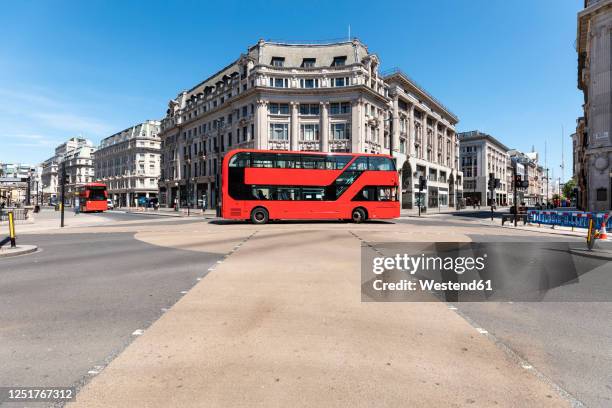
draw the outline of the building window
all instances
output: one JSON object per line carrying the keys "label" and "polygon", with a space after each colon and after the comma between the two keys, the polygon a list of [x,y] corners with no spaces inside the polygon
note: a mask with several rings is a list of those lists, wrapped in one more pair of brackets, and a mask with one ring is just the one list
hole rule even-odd
{"label": "building window", "polygon": [[331,78],[331,86],[334,87],[341,87],[348,86],[349,84],[349,78],[347,77],[337,77],[335,78]]}
{"label": "building window", "polygon": [[289,104],[270,103],[268,106],[269,113],[273,115],[288,115],[289,113]]}
{"label": "building window", "polygon": [[346,140],[350,139],[350,124],[346,123],[333,123],[331,126],[331,139],[334,140]]}
{"label": "building window", "polygon": [[288,79],[286,78],[270,78],[269,81],[270,87],[283,88],[288,88]]}
{"label": "building window", "polygon": [[288,124],[284,123],[270,123],[269,138],[270,140],[287,141],[288,139]]}
{"label": "building window", "polygon": [[301,79],[300,80],[300,87],[303,88],[319,88],[319,79],[307,78],[303,78]]}
{"label": "building window", "polygon": [[300,104],[300,114],[303,115],[319,115],[319,105],[317,104]]}
{"label": "building window", "polygon": [[607,189],[605,188],[598,188],[596,191],[596,197],[597,201],[607,201]]}
{"label": "building window", "polygon": [[346,65],[347,56],[337,56],[333,58],[332,66],[336,67],[338,66],[342,66]]}
{"label": "building window", "polygon": [[284,65],[285,58],[283,57],[272,57],[271,64],[272,66],[279,67],[283,67]]}
{"label": "building window", "polygon": [[301,126],[301,130],[300,137],[301,135],[301,140],[306,141],[318,141],[319,139],[319,125],[317,124],[302,124]]}
{"label": "building window", "polygon": [[340,103],[331,103],[330,106],[330,114],[332,115],[343,114],[347,114],[351,112],[351,106],[350,102],[344,102]]}
{"label": "building window", "polygon": [[302,67],[306,68],[310,68],[315,67],[316,59],[314,58],[303,58],[302,65]]}

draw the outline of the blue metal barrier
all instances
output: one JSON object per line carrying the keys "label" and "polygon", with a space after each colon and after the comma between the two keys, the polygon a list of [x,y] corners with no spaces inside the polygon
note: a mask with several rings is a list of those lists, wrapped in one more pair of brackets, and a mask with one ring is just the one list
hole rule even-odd
{"label": "blue metal barrier", "polygon": [[[586,212],[574,211],[564,211],[528,210],[528,222],[533,224],[544,225],[560,226],[576,228],[588,228],[589,221],[592,217],[595,221],[595,226],[598,230],[607,214],[607,213]],[[612,217],[608,217],[606,223],[606,229],[612,228]]]}

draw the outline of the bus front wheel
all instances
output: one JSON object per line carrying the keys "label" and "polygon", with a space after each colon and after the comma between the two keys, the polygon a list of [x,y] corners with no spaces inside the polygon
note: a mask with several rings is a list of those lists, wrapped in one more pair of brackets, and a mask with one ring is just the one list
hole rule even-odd
{"label": "bus front wheel", "polygon": [[353,222],[357,223],[361,223],[365,221],[367,217],[365,211],[361,208],[357,208],[353,210],[352,214],[352,218]]}
{"label": "bus front wheel", "polygon": [[256,207],[258,208],[253,209],[251,213],[251,217],[250,217],[253,224],[266,224],[269,220],[269,216],[268,212],[265,208],[261,207]]}

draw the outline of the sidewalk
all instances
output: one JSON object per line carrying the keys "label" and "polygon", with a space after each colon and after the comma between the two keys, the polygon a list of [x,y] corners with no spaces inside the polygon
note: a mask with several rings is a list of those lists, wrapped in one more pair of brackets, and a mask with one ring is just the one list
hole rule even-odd
{"label": "sidewalk", "polygon": [[362,407],[439,406],[560,407],[569,405],[544,382],[513,360],[444,303],[361,303],[360,260],[360,240],[345,230],[306,230],[298,232],[268,229],[259,231],[241,244],[221,263],[79,392],[71,408],[120,407]]}
{"label": "sidewalk", "polygon": [[[112,210],[108,210],[108,212],[134,213],[137,214],[150,215],[174,217],[186,217],[188,212],[186,208],[182,208],[177,211],[171,208],[167,208],[161,207],[157,210],[149,208],[123,207],[119,207]],[[189,216],[193,217],[216,218],[216,211],[213,209],[208,209],[204,212],[200,209],[189,209]]]}
{"label": "sidewalk", "polygon": [[[22,233],[32,233],[53,230],[60,230],[60,212],[52,209],[44,209],[40,212],[32,215],[32,219],[16,222],[15,228],[17,236]],[[64,229],[70,228],[92,226],[101,225],[112,222],[110,219],[83,213],[76,215],[71,211],[65,211],[64,218]],[[8,228],[7,222],[0,225],[0,229]]]}
{"label": "sidewalk", "polygon": [[[457,214],[468,213],[478,211],[490,211],[490,207],[479,207],[481,208],[466,207],[458,211],[455,207],[427,208],[427,212],[421,212],[421,217],[428,217],[444,215],[453,214]],[[400,217],[419,217],[419,212],[417,207],[412,209],[401,209],[400,213]],[[507,211],[510,207],[497,207],[496,212]]]}

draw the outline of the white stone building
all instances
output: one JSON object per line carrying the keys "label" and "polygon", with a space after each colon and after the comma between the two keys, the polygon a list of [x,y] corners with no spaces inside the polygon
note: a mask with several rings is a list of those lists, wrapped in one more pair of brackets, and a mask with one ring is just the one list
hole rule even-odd
{"label": "white stone building", "polygon": [[45,203],[60,197],[60,189],[62,165],[65,162],[67,180],[65,193],[67,201],[72,200],[73,194],[79,185],[92,182],[94,178],[93,155],[95,149],[91,141],[80,137],[73,137],[56,147],[54,156],[42,162],[41,187]]}
{"label": "white stone building", "polygon": [[463,173],[464,183],[463,195],[468,205],[472,205],[479,202],[482,206],[491,205],[491,197],[489,187],[489,181],[492,173],[494,179],[500,179],[500,186],[494,190],[494,198],[496,206],[505,206],[510,204],[508,184],[512,177],[508,174],[510,163],[507,147],[491,135],[476,130],[458,134],[460,150],[461,169]]}
{"label": "white stone building", "polygon": [[396,157],[398,169],[402,173],[403,207],[410,207],[416,198],[415,182],[421,173],[431,178],[423,200],[433,207],[454,205],[456,192],[462,189],[458,167],[458,144],[454,128],[457,118],[403,73],[395,71],[385,76],[379,72],[380,61],[364,44],[357,40],[326,44],[288,44],[260,40],[235,61],[199,84],[170,101],[166,116],[161,122],[162,153],[161,157],[160,198],[162,205],[198,203],[205,197],[210,207],[215,207],[219,168],[223,154],[237,147],[276,150],[387,153]]}
{"label": "white stone building", "polygon": [[106,138],[102,140],[95,154],[95,180],[106,183],[109,196],[117,206],[137,206],[139,197],[157,198],[160,172],[160,147],[161,143],[159,135],[160,121],[149,120],[131,127]]}
{"label": "white stone building", "polygon": [[578,88],[584,92],[583,116],[577,119],[574,152],[578,161],[573,168],[579,191],[577,202],[577,207],[590,211],[612,210],[612,50],[612,0],[585,0],[583,10],[578,13],[578,20],[576,48],[578,55]]}

